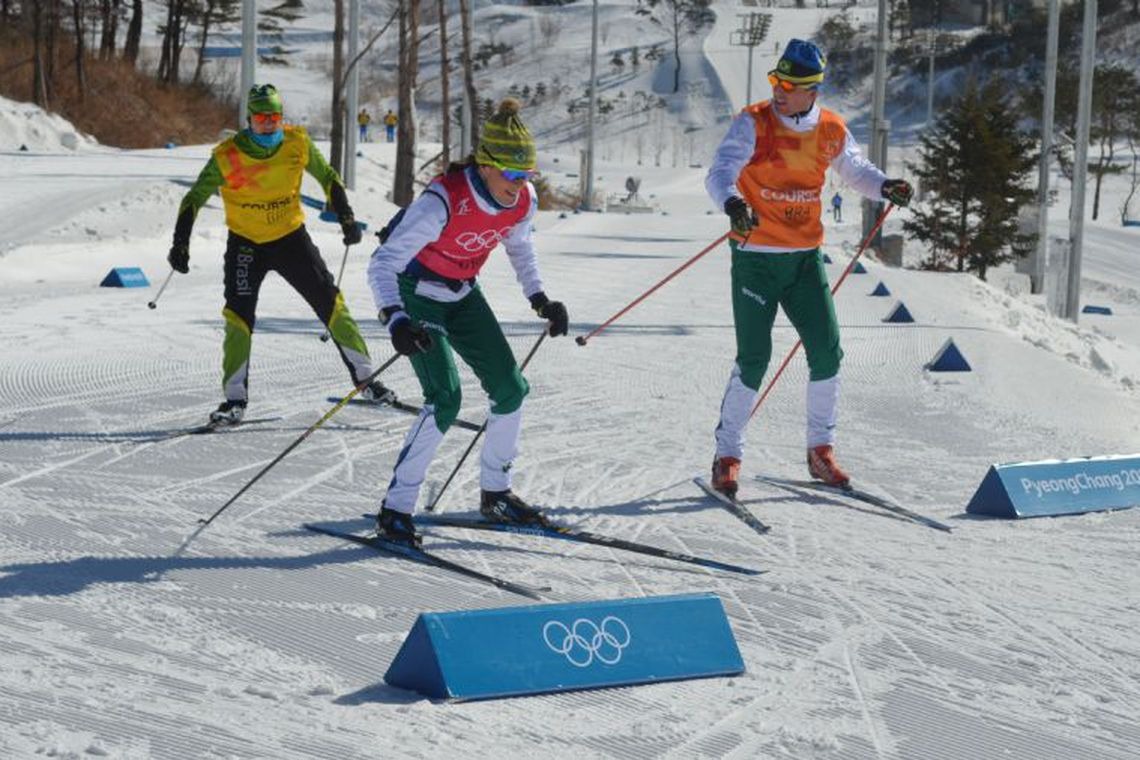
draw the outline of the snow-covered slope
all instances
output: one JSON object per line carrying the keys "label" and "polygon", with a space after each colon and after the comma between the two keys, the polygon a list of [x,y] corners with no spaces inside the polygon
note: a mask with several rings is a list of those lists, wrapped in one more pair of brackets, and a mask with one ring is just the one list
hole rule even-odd
{"label": "snow-covered slope", "polygon": [[[750,428],[743,492],[749,508],[774,528],[761,538],[689,482],[709,465],[717,406],[733,357],[726,250],[709,255],[582,349],[566,338],[546,342],[533,360],[516,489],[561,522],[770,571],[750,579],[564,542],[432,531],[428,546],[485,572],[552,586],[551,601],[711,591],[722,597],[749,671],[739,677],[471,704],[435,704],[383,685],[382,675],[418,612],[525,603],[486,586],[307,533],[303,521],[363,531],[382,494],[410,418],[397,412],[347,408],[316,432],[180,553],[198,518],[213,512],[328,409],[325,396],[349,391],[343,367],[300,298],[275,277],[264,284],[253,354],[250,416],[281,418],[220,435],[164,439],[164,433],[199,423],[219,399],[222,217],[215,200],[198,216],[189,275],[175,277],[153,311],[144,306],[157,291],[96,288],[111,265],[142,266],[157,286],[179,197],[208,154],[202,146],[143,152],[0,153],[5,251],[0,257],[0,582],[0,756],[195,758],[533,757],[1056,758],[1129,758],[1140,741],[1135,715],[1140,703],[1140,606],[1133,579],[1140,511],[1011,523],[966,518],[963,508],[990,462],[1140,451],[1137,293],[1140,277],[1127,263],[1138,232],[1090,222],[1085,281],[1117,309],[1114,317],[1059,323],[1004,275],[994,282],[881,267],[849,277],[836,299],[846,352],[839,454],[861,484],[955,526],[949,536],[847,502],[780,492],[751,479],[757,473],[803,477],[803,360],[795,359]],[[568,303],[575,335],[589,330],[725,231],[722,215],[708,213],[700,169],[637,166],[615,154],[600,171],[617,179],[639,172],[662,214],[539,214],[537,239],[549,294]],[[540,329],[502,255],[495,255],[481,280],[518,356],[530,349]],[[373,229],[387,219],[392,146],[366,144],[353,205]],[[391,356],[364,282],[365,246],[350,252],[343,289],[375,356]],[[857,223],[828,223],[829,276],[836,279],[858,243]],[[952,336],[976,371],[946,378],[921,367]],[[447,514],[472,511],[479,483],[468,465],[440,501]],[[428,478],[437,490],[470,438],[458,428],[450,433]],[[308,227],[334,270],[342,252],[337,229],[312,217]],[[463,417],[479,422],[486,409],[477,382],[465,371]],[[417,386],[407,362],[397,362],[385,379],[411,402]],[[891,326],[881,321],[897,299],[906,303],[917,323]],[[783,319],[775,330],[777,361],[796,339]],[[740,78],[716,63],[727,93],[740,92]],[[867,295],[881,279],[895,298]]]}

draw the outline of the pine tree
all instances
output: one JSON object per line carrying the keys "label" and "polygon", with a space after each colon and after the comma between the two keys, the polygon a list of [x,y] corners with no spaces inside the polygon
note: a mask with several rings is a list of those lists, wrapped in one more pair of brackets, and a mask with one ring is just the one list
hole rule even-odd
{"label": "pine tree", "polygon": [[996,80],[979,89],[974,81],[969,82],[964,93],[938,120],[933,130],[921,139],[920,162],[906,164],[920,180],[927,199],[914,207],[903,228],[911,235],[929,245],[930,255],[923,263],[924,268],[975,272],[984,281],[988,269],[1014,259],[1032,246],[1035,236],[1018,233],[1019,208],[1035,199],[1033,179],[1037,156],[1032,139],[1017,129],[1017,117],[1005,103],[1003,84]]}

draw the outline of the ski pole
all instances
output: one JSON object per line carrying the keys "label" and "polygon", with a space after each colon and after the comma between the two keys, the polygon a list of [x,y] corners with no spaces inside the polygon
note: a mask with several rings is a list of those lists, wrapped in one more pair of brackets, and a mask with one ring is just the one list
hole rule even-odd
{"label": "ski pole", "polygon": [[662,286],[668,282],[728,238],[729,233],[725,233],[679,267],[601,325],[585,335],[576,337],[575,342],[580,346],[585,346],[588,340],[603,330],[637,305]]}
{"label": "ski pole", "polygon": [[149,309],[156,309],[158,300],[170,281],[175,271],[172,267],[159,289],[153,300],[149,301],[147,305]]}
{"label": "ski pole", "polygon": [[203,526],[208,525],[224,511],[271,469],[310,435],[327,421],[383,372],[400,358],[401,354],[396,354],[364,380],[304,432],[292,443],[259,472],[231,498],[210,516],[199,521]]}
{"label": "ski pole", "polygon": [[[833,296],[838,290],[890,212],[895,207],[893,203],[889,203],[859,247],[855,255],[831,290]],[[785,357],[777,371],[768,384],[751,411],[749,419],[755,414],[770,392],[790,361],[802,344],[802,340],[798,340]]]}
{"label": "ski pole", "polygon": [[[350,245],[346,245],[339,271],[335,284],[338,290],[344,273]],[[320,336],[321,342],[327,342],[331,336],[326,326],[326,328]]]}
{"label": "ski pole", "polygon": [[[434,511],[443,495],[473,449],[476,443],[485,431],[487,426],[487,421],[484,422],[472,440],[440,490],[430,504],[426,506],[426,511],[430,512]],[[520,367],[520,371],[524,370],[547,335],[549,330],[546,326]]]}

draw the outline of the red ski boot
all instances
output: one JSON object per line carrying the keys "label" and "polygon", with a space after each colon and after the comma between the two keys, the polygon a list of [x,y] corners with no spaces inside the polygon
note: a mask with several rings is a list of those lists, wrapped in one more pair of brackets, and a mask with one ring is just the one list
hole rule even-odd
{"label": "red ski boot", "polygon": [[810,475],[815,479],[822,481],[826,485],[844,488],[849,485],[850,478],[839,466],[835,460],[833,447],[827,444],[808,449],[807,454],[807,462]]}
{"label": "red ski boot", "polygon": [[731,499],[735,499],[738,489],[738,479],[741,461],[734,457],[726,457],[715,458],[712,467],[711,485],[713,489],[725,495]]}

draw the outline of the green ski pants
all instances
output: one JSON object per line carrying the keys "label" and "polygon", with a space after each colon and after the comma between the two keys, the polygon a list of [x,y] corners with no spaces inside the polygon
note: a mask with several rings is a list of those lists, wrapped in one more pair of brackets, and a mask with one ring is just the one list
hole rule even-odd
{"label": "green ski pants", "polygon": [[520,408],[529,389],[499,324],[477,284],[469,294],[457,302],[440,302],[415,294],[416,279],[402,274],[399,279],[400,289],[406,313],[433,333],[433,346],[429,351],[411,356],[411,362],[423,390],[425,403],[434,406],[436,424],[441,432],[446,432],[458,415],[461,401],[461,386],[453,352],[458,354],[474,372],[491,401],[491,411],[496,414],[509,414]]}
{"label": "green ski pants", "polygon": [[741,251],[733,240],[731,274],[732,296],[738,363],[742,384],[758,391],[769,364],[772,351],[772,330],[778,306],[782,306],[804,345],[812,381],[826,380],[838,374],[843,353],[840,346],[838,326],[833,302],[819,249],[782,253],[765,253]]}

